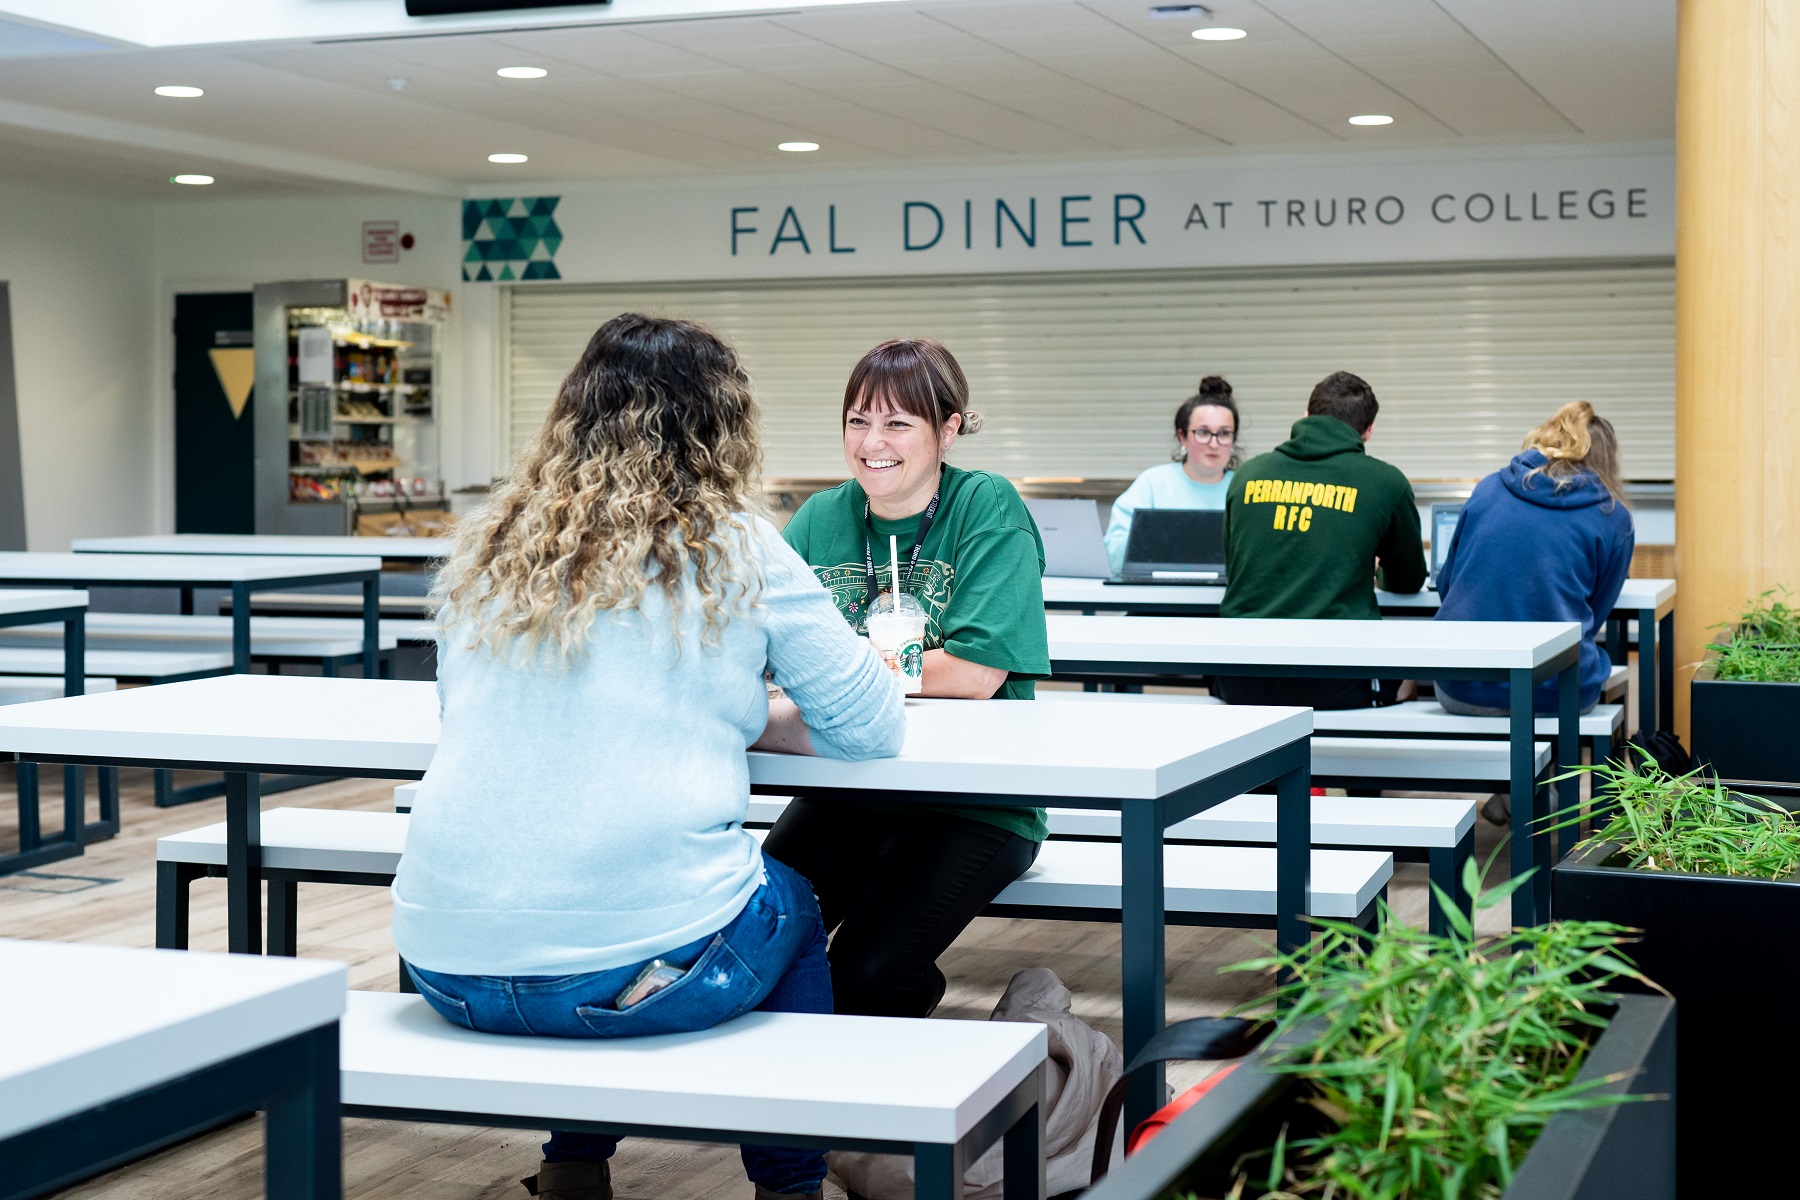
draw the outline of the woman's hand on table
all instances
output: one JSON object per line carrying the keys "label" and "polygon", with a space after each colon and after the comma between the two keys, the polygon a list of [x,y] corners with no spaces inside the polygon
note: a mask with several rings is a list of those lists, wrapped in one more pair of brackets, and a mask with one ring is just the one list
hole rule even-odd
{"label": "woman's hand on table", "polygon": [[796,704],[784,696],[770,699],[768,721],[762,734],[749,749],[812,756],[817,756],[800,710]]}
{"label": "woman's hand on table", "polygon": [[1008,671],[955,657],[943,649],[929,650],[923,655],[923,696],[940,698],[991,699],[1007,680]]}

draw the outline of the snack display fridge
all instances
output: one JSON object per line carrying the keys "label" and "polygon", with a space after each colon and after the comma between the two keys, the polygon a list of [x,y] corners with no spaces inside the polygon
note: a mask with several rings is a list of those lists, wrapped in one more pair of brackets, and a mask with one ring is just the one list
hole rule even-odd
{"label": "snack display fridge", "polygon": [[429,533],[433,515],[445,511],[435,399],[450,299],[447,292],[349,279],[261,283],[254,288],[256,533],[321,535],[380,532],[397,521],[409,532]]}

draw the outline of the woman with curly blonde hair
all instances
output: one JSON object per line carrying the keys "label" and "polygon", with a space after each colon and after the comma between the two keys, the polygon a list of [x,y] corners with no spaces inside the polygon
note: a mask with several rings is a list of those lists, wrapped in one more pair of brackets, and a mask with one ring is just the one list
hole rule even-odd
{"label": "woman with curly blonde hair", "polygon": [[[483,1032],[605,1039],[708,1028],[750,1010],[832,1012],[825,932],[810,886],[745,833],[748,746],[858,760],[897,754],[905,728],[899,685],[874,651],[847,627],[811,571],[756,512],[760,465],[756,404],[734,352],[705,328],[627,313],[602,325],[561,387],[543,428],[482,511],[463,522],[438,583],[441,740],[419,793],[394,891],[394,940],[424,998],[444,1019]],[[609,1200],[613,1137],[555,1132],[528,1190],[555,1200]],[[826,1165],[818,1150],[745,1145],[742,1157],[758,1196],[818,1194]],[[769,701],[765,673],[792,699]]]}
{"label": "woman with curly blonde hair", "polygon": [[[1584,400],[1567,404],[1525,437],[1524,448],[1507,467],[1479,481],[1466,503],[1436,583],[1442,602],[1436,617],[1447,620],[1570,621],[1580,623],[1580,705],[1585,712],[1596,704],[1612,664],[1596,642],[1596,634],[1615,604],[1630,565],[1636,539],[1620,473],[1618,440],[1613,426]],[[1444,708],[1462,715],[1506,715],[1508,702],[1505,683],[1438,681],[1435,689]],[[1557,711],[1556,680],[1539,685],[1533,700],[1537,712]]]}

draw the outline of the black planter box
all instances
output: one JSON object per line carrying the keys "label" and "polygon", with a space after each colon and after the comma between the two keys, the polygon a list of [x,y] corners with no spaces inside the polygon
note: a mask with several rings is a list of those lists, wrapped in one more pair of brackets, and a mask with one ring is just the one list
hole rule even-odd
{"label": "black planter box", "polygon": [[1690,703],[1691,731],[1695,758],[1724,781],[1754,785],[1760,783],[1791,787],[1800,786],[1800,683],[1773,683],[1717,680],[1707,677],[1704,669],[1691,683]]}
{"label": "black planter box", "polygon": [[[1554,1116],[1520,1166],[1503,1200],[1671,1200],[1675,1197],[1676,1045],[1674,1003],[1659,996],[1620,995],[1612,1018],[1577,1077],[1583,1082],[1621,1073],[1625,1078],[1596,1088],[1598,1094],[1667,1095],[1668,1100],[1634,1101]],[[1244,1150],[1272,1144],[1295,1083],[1293,1077],[1263,1069],[1267,1048],[1259,1051],[1085,1195],[1084,1200],[1149,1200],[1221,1179]]]}
{"label": "black planter box", "polygon": [[1800,1069],[1800,1039],[1790,1029],[1793,998],[1800,993],[1800,958],[1794,954],[1795,931],[1800,928],[1800,877],[1777,881],[1631,869],[1607,864],[1617,848],[1606,844],[1574,851],[1552,870],[1552,913],[1556,919],[1604,920],[1642,930],[1642,940],[1626,949],[1645,975],[1667,989],[1679,1003],[1682,1029],[1678,1064],[1682,1097],[1678,1137],[1684,1197],[1697,1199],[1717,1194],[1721,1168],[1788,1143],[1794,1123],[1783,1107],[1748,1101],[1759,1079],[1792,1079]]}

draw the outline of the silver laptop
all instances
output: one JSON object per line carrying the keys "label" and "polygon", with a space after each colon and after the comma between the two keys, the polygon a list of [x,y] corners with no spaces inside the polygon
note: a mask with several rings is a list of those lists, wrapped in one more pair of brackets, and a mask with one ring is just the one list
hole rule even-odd
{"label": "silver laptop", "polygon": [[1096,501],[1081,499],[1030,499],[1025,501],[1044,543],[1046,576],[1107,579],[1111,573],[1100,528]]}
{"label": "silver laptop", "polygon": [[1164,509],[1140,509],[1133,514],[1121,576],[1122,583],[1225,585],[1226,580],[1223,510]]}
{"label": "silver laptop", "polygon": [[1463,507],[1462,503],[1435,503],[1430,507],[1431,551],[1428,587],[1435,591],[1438,578],[1449,553],[1452,542],[1461,517]]}

